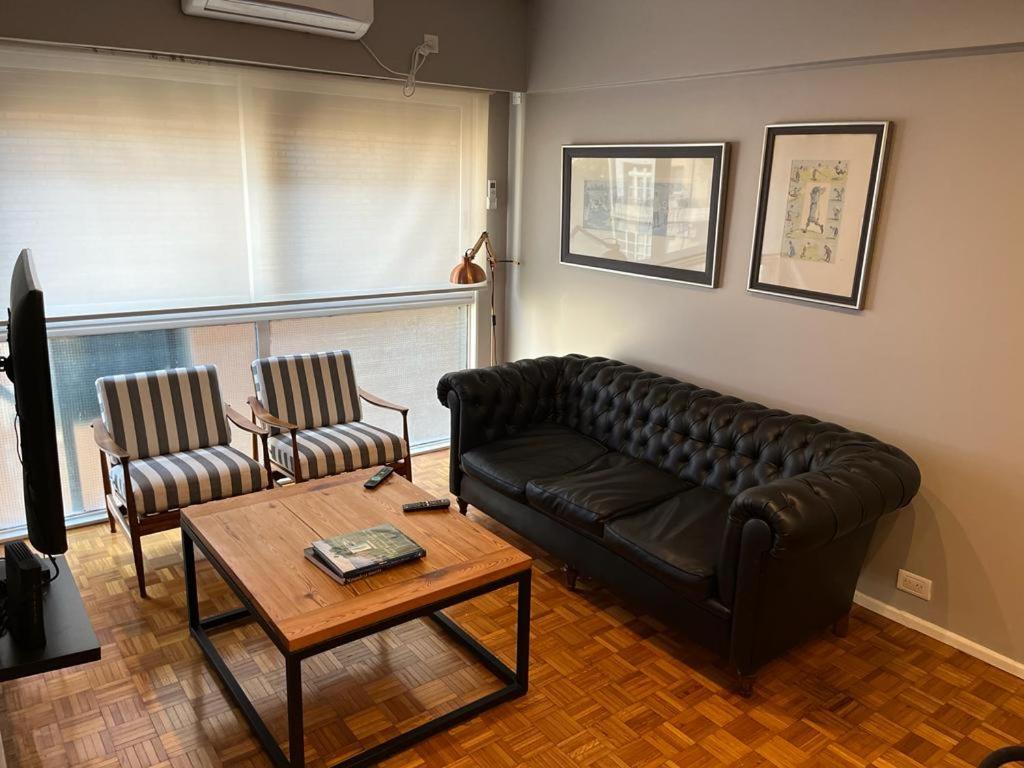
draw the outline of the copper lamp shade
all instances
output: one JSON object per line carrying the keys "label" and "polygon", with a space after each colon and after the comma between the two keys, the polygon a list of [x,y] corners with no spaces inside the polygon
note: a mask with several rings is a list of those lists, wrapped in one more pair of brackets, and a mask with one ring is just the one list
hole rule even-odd
{"label": "copper lamp shade", "polygon": [[454,284],[460,284],[460,285],[481,283],[486,281],[486,273],[484,269],[473,261],[474,254],[467,252],[463,257],[461,262],[452,271],[450,275],[450,282]]}
{"label": "copper lamp shade", "polygon": [[479,237],[475,244],[463,254],[462,261],[452,271],[450,275],[450,284],[469,285],[487,282],[487,272],[479,265],[475,264],[473,260],[482,248],[485,249],[487,265],[491,275],[490,288],[490,311],[491,315],[490,342],[491,364],[496,364],[496,332],[497,320],[495,312],[495,284],[493,280],[495,265],[499,263],[518,263],[512,260],[496,258],[488,233],[484,230]]}

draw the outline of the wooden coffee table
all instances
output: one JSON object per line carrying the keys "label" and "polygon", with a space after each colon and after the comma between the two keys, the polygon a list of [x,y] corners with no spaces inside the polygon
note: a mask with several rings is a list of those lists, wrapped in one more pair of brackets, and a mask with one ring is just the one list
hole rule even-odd
{"label": "wooden coffee table", "polygon": [[[235,700],[275,766],[305,766],[301,675],[303,659],[415,619],[429,617],[456,642],[470,650],[505,686],[337,764],[335,768],[354,768],[373,764],[504,701],[524,694],[528,690],[529,628],[532,559],[493,534],[454,511],[402,513],[401,504],[431,497],[396,474],[372,492],[361,486],[376,468],[187,508],[181,518],[189,629]],[[289,754],[287,758],[211,640],[209,633],[232,622],[256,619],[285,658]],[[314,540],[390,521],[426,549],[426,557],[342,586],[306,560],[302,551]],[[514,672],[443,613],[443,609],[512,584],[518,584],[516,663]],[[194,546],[201,551],[242,602],[242,608],[218,615],[200,618]]]}

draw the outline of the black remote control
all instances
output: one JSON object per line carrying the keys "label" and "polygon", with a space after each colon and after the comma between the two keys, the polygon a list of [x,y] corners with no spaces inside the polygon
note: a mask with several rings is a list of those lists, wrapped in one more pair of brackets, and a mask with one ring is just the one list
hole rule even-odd
{"label": "black remote control", "polygon": [[438,509],[447,509],[451,504],[450,499],[437,499],[426,501],[416,502],[403,504],[402,508],[404,512],[411,512]]}
{"label": "black remote control", "polygon": [[368,489],[372,489],[376,487],[394,472],[393,467],[385,466],[372,476],[364,483],[364,487]]}

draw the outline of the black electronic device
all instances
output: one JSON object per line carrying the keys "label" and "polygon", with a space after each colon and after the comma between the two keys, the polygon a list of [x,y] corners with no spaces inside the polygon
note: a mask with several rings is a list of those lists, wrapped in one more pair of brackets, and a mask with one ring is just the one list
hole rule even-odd
{"label": "black electronic device", "polygon": [[4,546],[4,557],[6,576],[6,610],[9,630],[14,641],[24,648],[40,648],[46,645],[44,622],[44,590],[49,580],[49,573],[37,558],[23,542],[10,542]]}
{"label": "black electronic device", "polygon": [[24,503],[29,540],[38,552],[51,556],[67,552],[67,543],[57,442],[43,295],[36,276],[31,252],[25,248],[20,254],[14,266],[11,282],[8,333],[9,356],[0,359],[0,368],[6,372],[13,384],[24,489]]}
{"label": "black electronic device", "polygon": [[371,489],[376,488],[379,484],[389,477],[394,471],[393,467],[384,466],[364,483],[364,488]]}
{"label": "black electronic device", "polygon": [[403,512],[412,512],[428,510],[443,509],[449,508],[451,503],[450,499],[446,498],[442,499],[436,499],[425,501],[407,503],[402,505]]}

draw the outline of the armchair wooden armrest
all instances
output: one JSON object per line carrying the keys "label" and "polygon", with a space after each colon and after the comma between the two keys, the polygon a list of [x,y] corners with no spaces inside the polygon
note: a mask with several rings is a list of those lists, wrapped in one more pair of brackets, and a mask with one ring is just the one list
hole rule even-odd
{"label": "armchair wooden armrest", "polygon": [[[375,406],[385,409],[395,411],[401,414],[403,438],[407,450],[411,450],[408,421],[409,407],[393,403],[370,393],[361,388],[358,388],[358,395],[360,399]],[[411,453],[405,456],[404,460],[404,473],[407,480],[412,481]]]}
{"label": "armchair wooden armrest", "polygon": [[298,430],[298,426],[280,418],[269,412],[258,399],[256,396],[251,396],[247,399],[247,403],[252,411],[255,418],[261,422],[268,425],[292,431]]}
{"label": "armchair wooden armrest", "polygon": [[359,397],[370,404],[386,409],[397,411],[403,414],[407,414],[409,410],[408,407],[392,403],[368,392],[360,387],[358,390]]}
{"label": "armchair wooden armrest", "polygon": [[224,402],[224,412],[227,419],[232,423],[244,430],[255,435],[265,435],[269,434],[269,429],[259,426],[251,420],[247,418],[228,404]]}
{"label": "armchair wooden armrest", "polygon": [[129,459],[130,455],[127,450],[118,445],[113,439],[105,427],[100,419],[95,419],[91,425],[93,431],[95,443],[102,452],[115,459],[120,461]]}

